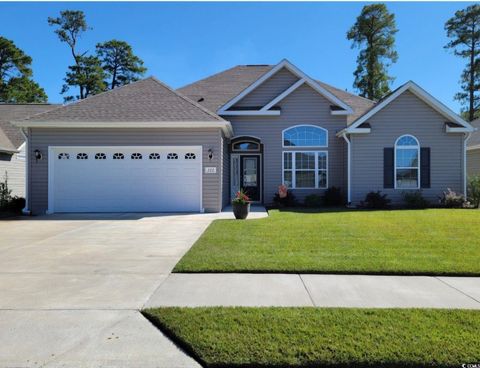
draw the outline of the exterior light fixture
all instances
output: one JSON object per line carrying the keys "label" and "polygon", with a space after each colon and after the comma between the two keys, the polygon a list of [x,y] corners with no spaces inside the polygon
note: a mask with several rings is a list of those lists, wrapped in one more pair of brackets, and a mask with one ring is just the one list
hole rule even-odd
{"label": "exterior light fixture", "polygon": [[39,152],[41,151],[37,149],[35,150],[34,151],[34,156],[37,161],[42,159],[42,157],[43,157],[41,152]]}
{"label": "exterior light fixture", "polygon": [[212,160],[213,158],[213,149],[209,148],[211,149],[208,149],[208,156],[209,160]]}

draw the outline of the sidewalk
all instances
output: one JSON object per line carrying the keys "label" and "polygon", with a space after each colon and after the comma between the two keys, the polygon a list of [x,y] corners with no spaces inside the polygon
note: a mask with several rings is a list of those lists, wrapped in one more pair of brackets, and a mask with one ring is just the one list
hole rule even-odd
{"label": "sidewalk", "polygon": [[145,307],[176,306],[305,306],[328,307],[401,308],[423,308],[480,309],[480,277],[391,276],[345,275],[271,274],[204,274],[170,274],[145,305]]}

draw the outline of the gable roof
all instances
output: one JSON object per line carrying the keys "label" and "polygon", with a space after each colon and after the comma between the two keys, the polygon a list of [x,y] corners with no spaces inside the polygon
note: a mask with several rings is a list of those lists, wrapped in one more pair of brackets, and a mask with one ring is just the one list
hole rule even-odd
{"label": "gable roof", "polygon": [[[273,69],[274,65],[238,65],[236,66],[180,88],[178,90],[211,110],[215,111],[237,96],[264,75]],[[352,121],[373,106],[375,102],[342,90],[320,81],[314,81],[327,91],[350,106],[353,110],[353,114],[348,117],[348,121]]]}
{"label": "gable roof", "polygon": [[[362,129],[361,125],[367,122],[367,120],[387,106],[406,91],[409,91],[419,98],[439,113],[441,114],[452,122],[456,124],[456,127],[446,126],[447,132],[470,132],[474,131],[474,128],[446,106],[412,81],[409,81],[393,91],[382,99],[377,104],[356,120],[347,128],[336,134],[349,133],[356,133],[360,132],[365,133]],[[359,132],[355,130],[360,129]]]}
{"label": "gable roof", "polygon": [[52,104],[33,103],[31,104],[14,104],[0,103],[0,151],[5,152],[16,152],[20,146],[24,143],[24,138],[19,129],[9,122],[16,120],[24,119],[36,114],[51,110],[58,107],[58,105]]}
{"label": "gable roof", "polygon": [[21,122],[17,122],[17,126],[31,123],[51,122],[106,123],[115,127],[115,123],[126,122],[226,122],[221,117],[176,91],[153,77],[145,79],[111,90],[87,98],[29,118]]}
{"label": "gable roof", "polygon": [[304,84],[308,85],[336,106],[341,107],[342,113],[349,114],[354,113],[350,106],[320,85],[291,63],[288,60],[284,59],[263,75],[252,84],[250,85],[239,94],[222,106],[218,111],[220,115],[229,113],[228,109],[238,102],[279,71],[285,68],[300,79],[300,80],[286,90],[269,103],[259,110],[261,111],[266,112],[275,104],[279,102],[286,97],[300,86]]}

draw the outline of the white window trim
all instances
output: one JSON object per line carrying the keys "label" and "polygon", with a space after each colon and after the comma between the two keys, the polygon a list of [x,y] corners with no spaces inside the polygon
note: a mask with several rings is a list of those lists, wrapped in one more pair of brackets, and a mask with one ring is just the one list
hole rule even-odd
{"label": "white window trim", "polygon": [[[292,169],[287,169],[292,171],[292,186],[287,189],[304,190],[319,190],[327,189],[329,185],[329,160],[328,151],[324,150],[283,150],[282,153],[282,184],[286,183],[285,182],[284,174],[286,169],[284,168],[285,164],[284,159],[284,153],[292,153]],[[315,187],[306,187],[296,188],[296,169],[295,154],[297,153],[315,153]],[[318,166],[318,153],[326,153],[326,183],[325,187],[319,187],[318,173],[319,169]],[[314,171],[311,168],[310,171]]]}
{"label": "white window trim", "polygon": [[[416,190],[420,189],[421,177],[420,178],[421,172],[421,159],[420,155],[421,153],[419,140],[414,136],[410,134],[404,134],[397,138],[395,142],[394,149],[394,189],[403,190]],[[401,187],[403,188],[397,187],[397,169],[417,169],[418,174],[417,177],[417,187],[407,187],[409,188]],[[418,153],[417,167],[397,167],[397,149],[416,149]],[[407,136],[413,138],[417,142],[417,146],[397,146],[398,141],[402,138]]]}
{"label": "white window trim", "polygon": [[[300,124],[292,126],[291,126],[283,130],[282,131],[282,147],[285,148],[301,149],[324,148],[328,148],[328,143],[329,139],[328,130],[320,126],[311,124]],[[320,129],[324,131],[326,135],[326,145],[312,146],[285,146],[284,141],[284,133],[289,130],[294,128],[298,128],[299,127],[311,127]]]}

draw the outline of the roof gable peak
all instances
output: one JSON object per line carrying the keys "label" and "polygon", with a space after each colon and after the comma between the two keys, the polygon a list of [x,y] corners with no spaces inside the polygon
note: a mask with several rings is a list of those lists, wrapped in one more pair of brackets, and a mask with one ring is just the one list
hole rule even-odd
{"label": "roof gable peak", "polygon": [[387,106],[401,95],[407,91],[409,91],[439,113],[449,119],[453,122],[461,126],[461,128],[447,128],[447,132],[466,132],[466,133],[474,131],[473,126],[465,121],[458,115],[437,99],[435,98],[413,81],[409,80],[381,100],[371,109],[352,123],[348,128],[341,132],[350,133],[365,133],[360,126],[368,121],[367,120]]}
{"label": "roof gable peak", "polygon": [[[300,79],[278,96],[263,107],[258,111],[250,111],[239,114],[260,115],[272,114],[271,108],[274,104],[279,102],[299,87],[304,84],[308,85],[328,100],[335,105],[341,107],[340,111],[336,110],[336,114],[341,114],[348,115],[353,113],[353,109],[346,103],[337,97],[286,59],[284,59],[264,74],[253,83],[236,96],[221,107],[220,108],[217,113],[220,115],[228,115],[233,113],[227,110],[229,109],[246,96],[278,72],[284,68],[286,69],[299,78]],[[234,113],[237,115],[240,113],[236,112]]]}

